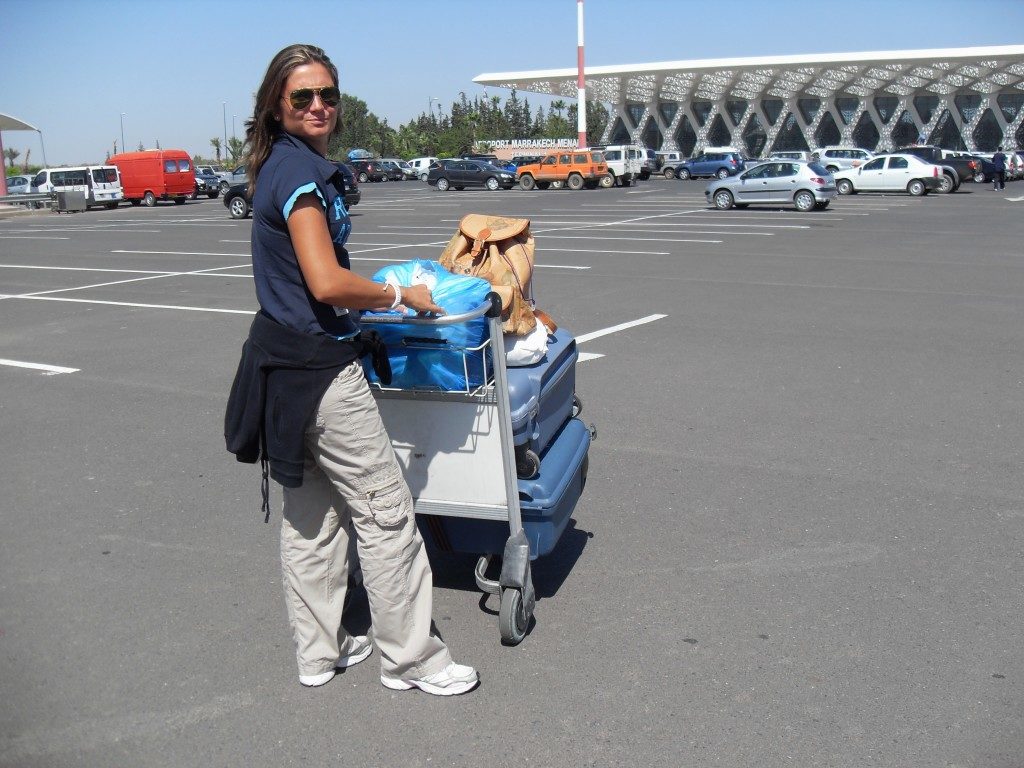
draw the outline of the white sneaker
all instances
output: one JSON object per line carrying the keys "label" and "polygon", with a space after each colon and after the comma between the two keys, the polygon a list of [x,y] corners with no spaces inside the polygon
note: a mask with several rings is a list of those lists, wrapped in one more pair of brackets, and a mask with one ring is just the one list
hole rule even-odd
{"label": "white sneaker", "polygon": [[366,636],[352,636],[354,650],[350,653],[340,657],[336,662],[334,668],[322,673],[314,675],[299,675],[299,683],[307,687],[319,687],[333,679],[339,669],[344,669],[352,666],[364,660],[372,654],[373,646]]}
{"label": "white sneaker", "polygon": [[479,678],[476,670],[472,667],[452,662],[439,672],[422,678],[410,679],[401,679],[381,675],[381,682],[384,687],[394,690],[408,690],[415,687],[434,695],[446,696],[462,694],[471,690],[479,684]]}

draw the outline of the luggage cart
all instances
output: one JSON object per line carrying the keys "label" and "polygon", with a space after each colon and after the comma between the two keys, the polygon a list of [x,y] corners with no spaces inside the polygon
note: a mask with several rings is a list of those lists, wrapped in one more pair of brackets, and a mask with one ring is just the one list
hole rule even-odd
{"label": "luggage cart", "polygon": [[[403,354],[446,355],[462,362],[464,387],[455,391],[434,386],[392,387],[371,380],[371,388],[413,497],[416,514],[459,519],[472,527],[475,521],[507,522],[508,526],[500,575],[496,582],[485,575],[496,549],[493,541],[470,542],[474,553],[481,553],[474,570],[476,583],[482,591],[499,596],[499,631],[503,643],[518,644],[525,636],[536,602],[529,563],[538,553],[532,552],[522,517],[501,317],[501,299],[491,292],[483,305],[468,313],[438,317],[411,317],[407,315],[365,314],[361,321],[366,327],[400,325],[424,329],[422,334],[402,337]],[[437,338],[437,328],[476,320],[485,316],[488,336],[479,346],[462,349],[452,348]],[[584,429],[581,437],[577,423],[573,438],[582,445],[575,466],[577,489],[582,490],[591,431]],[[579,492],[560,507],[565,522],[574,504]],[[554,546],[551,533],[547,531],[546,548]]]}

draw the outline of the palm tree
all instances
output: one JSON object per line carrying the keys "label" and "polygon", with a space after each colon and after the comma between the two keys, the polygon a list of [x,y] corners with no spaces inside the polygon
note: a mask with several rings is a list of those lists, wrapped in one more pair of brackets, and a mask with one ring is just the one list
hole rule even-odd
{"label": "palm tree", "polygon": [[561,118],[563,109],[564,111],[567,105],[565,101],[558,99],[560,100],[555,100],[550,103],[550,110],[554,112],[557,117]]}
{"label": "palm tree", "polygon": [[13,148],[6,148],[4,151],[4,155],[7,159],[9,163],[10,168],[14,169],[14,162],[16,158],[20,156],[20,151]]}
{"label": "palm tree", "polygon": [[221,160],[221,141],[219,137],[215,137],[210,139],[210,143],[215,150],[217,163],[219,164]]}

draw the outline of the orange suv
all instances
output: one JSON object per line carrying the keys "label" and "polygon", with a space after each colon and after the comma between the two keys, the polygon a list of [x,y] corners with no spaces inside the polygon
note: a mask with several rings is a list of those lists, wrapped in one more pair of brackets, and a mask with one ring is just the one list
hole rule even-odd
{"label": "orange suv", "polygon": [[547,189],[552,183],[560,182],[574,191],[584,187],[592,189],[598,186],[609,187],[615,182],[609,174],[607,165],[601,151],[581,149],[550,151],[537,162],[521,165],[516,169],[516,177],[522,189],[530,190],[534,188]]}

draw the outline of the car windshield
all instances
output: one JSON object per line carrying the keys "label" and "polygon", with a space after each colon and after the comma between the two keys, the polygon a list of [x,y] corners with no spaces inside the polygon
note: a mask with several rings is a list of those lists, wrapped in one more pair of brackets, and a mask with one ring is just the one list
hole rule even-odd
{"label": "car windshield", "polygon": [[494,171],[503,171],[504,169],[498,167],[493,163],[487,162],[481,163],[481,164],[485,170]]}
{"label": "car windshield", "polygon": [[595,151],[591,153],[592,155],[592,162],[597,163],[605,162],[604,156],[602,152]]}
{"label": "car windshield", "polygon": [[809,170],[816,174],[821,175],[828,175],[831,173],[819,163],[815,162],[810,162],[807,166]]}

